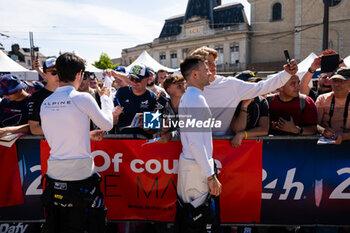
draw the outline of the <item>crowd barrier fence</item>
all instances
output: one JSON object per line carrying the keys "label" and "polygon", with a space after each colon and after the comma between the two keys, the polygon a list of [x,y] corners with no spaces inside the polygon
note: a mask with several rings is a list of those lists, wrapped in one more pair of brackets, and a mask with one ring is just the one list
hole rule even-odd
{"label": "crowd barrier fence", "polygon": [[[350,226],[350,142],[345,141],[340,145],[317,145],[318,136],[267,136],[244,140],[239,148],[230,147],[230,137],[215,138],[213,156],[219,171],[219,177],[223,186],[223,192],[221,198],[221,216],[223,224],[234,225],[269,226],[290,226],[294,225],[313,226]],[[97,169],[103,178],[102,189],[105,195],[105,202],[108,209],[108,221],[157,221],[172,222],[175,214],[176,186],[178,158],[181,151],[181,143],[177,141],[164,144],[145,144],[146,140],[140,136],[130,135],[108,135],[100,142],[92,142],[92,151]],[[0,223],[13,222],[43,222],[44,216],[40,200],[42,189],[40,182],[42,174],[46,171],[46,162],[49,152],[49,147],[42,137],[26,135],[16,141],[16,146],[23,204],[0,208]],[[13,156],[14,152],[2,148],[3,156]],[[6,195],[7,187],[1,187],[2,198],[15,195]],[[4,173],[1,179],[13,179]]]}

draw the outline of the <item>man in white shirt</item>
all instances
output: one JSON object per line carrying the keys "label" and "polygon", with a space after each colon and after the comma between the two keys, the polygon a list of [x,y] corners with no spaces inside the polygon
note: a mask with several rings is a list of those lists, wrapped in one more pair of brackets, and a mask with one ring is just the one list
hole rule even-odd
{"label": "man in white shirt", "polygon": [[[177,192],[180,204],[187,207],[189,203],[193,208],[197,208],[205,206],[208,200],[208,193],[216,197],[221,194],[221,184],[217,178],[214,169],[214,161],[212,157],[213,149],[211,127],[206,128],[180,128],[181,141],[183,148],[179,161]],[[203,91],[205,86],[209,85],[209,81],[210,73],[203,57],[199,56],[191,56],[186,58],[180,66],[183,75],[187,82],[187,89],[180,102],[179,111],[180,121],[205,121],[211,118],[211,112],[207,103],[203,95]],[[175,220],[175,229],[179,232],[195,232],[204,231],[212,223],[206,219],[202,220],[205,216],[201,213],[193,217],[193,222],[202,222],[193,229],[185,220],[179,220],[179,217],[184,217],[187,212],[183,212],[186,207],[182,208],[178,204],[177,212],[177,216]],[[216,232],[214,228],[211,232]]]}
{"label": "man in white shirt", "polygon": [[298,69],[297,64],[293,59],[289,65],[284,66],[284,71],[272,78],[256,83],[251,83],[240,80],[233,77],[225,77],[216,75],[216,66],[215,62],[218,56],[216,50],[206,47],[202,47],[195,50],[191,55],[198,55],[204,57],[207,61],[209,69],[211,73],[210,80],[210,84],[204,88],[203,94],[212,112],[213,118],[222,122],[221,127],[217,128],[213,128],[213,136],[223,136],[231,133],[230,123],[236,109],[240,101],[253,98],[257,96],[266,94],[274,91],[285,84],[289,80],[292,75],[296,74]]}
{"label": "man in white shirt", "polygon": [[46,226],[49,232],[104,232],[106,211],[103,202],[103,197],[98,185],[101,181],[101,177],[96,173],[90,146],[89,123],[90,119],[102,130],[109,131],[113,126],[113,102],[109,97],[110,91],[105,87],[101,99],[102,111],[98,106],[96,102],[90,94],[77,91],[82,79],[85,66],[85,61],[81,58],[71,53],[64,53],[56,59],[56,68],[59,78],[59,87],[42,103],[40,113],[44,135],[51,149],[48,161],[47,173],[45,176],[45,190],[42,197],[46,215]]}

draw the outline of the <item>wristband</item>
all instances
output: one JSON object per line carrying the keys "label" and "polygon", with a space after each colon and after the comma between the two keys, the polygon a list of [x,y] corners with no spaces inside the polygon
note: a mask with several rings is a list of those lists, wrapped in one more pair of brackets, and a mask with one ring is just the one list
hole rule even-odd
{"label": "wristband", "polygon": [[344,62],[343,58],[342,60],[339,61],[339,64],[345,63]]}
{"label": "wristband", "polygon": [[245,137],[244,139],[248,139],[247,138],[248,134],[247,136],[247,131],[244,131]]}
{"label": "wristband", "polygon": [[313,73],[311,74],[315,73],[315,70],[311,70],[313,69],[310,67],[308,68],[308,72]]}
{"label": "wristband", "polygon": [[241,108],[240,111],[248,113],[248,111],[244,109]]}

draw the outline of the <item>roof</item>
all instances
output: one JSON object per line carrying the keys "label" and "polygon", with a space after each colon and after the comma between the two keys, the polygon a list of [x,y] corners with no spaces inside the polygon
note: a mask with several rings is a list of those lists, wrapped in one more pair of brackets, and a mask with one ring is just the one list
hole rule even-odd
{"label": "roof", "polygon": [[181,25],[182,25],[184,21],[183,20],[184,16],[181,17],[169,19],[166,20],[160,35],[159,38],[167,37],[172,36],[173,36],[177,35],[181,33]]}
{"label": "roof", "polygon": [[231,3],[224,4],[216,7],[214,7],[214,10],[225,8],[235,5],[240,4],[239,2],[233,2]]}
{"label": "roof", "polygon": [[166,19],[162,30],[160,34],[159,38],[161,38],[179,35],[181,32],[181,25],[195,18],[206,19],[210,21],[210,28],[221,28],[236,25],[241,23],[245,23],[244,19],[243,10],[244,8],[242,4],[236,2],[218,6],[215,0],[198,0],[200,1],[189,0],[186,11],[185,15],[179,15]]}
{"label": "roof", "polygon": [[213,8],[217,6],[217,1],[215,0],[189,0],[188,3],[184,19],[185,22],[189,20],[193,17],[195,16],[213,21]]}
{"label": "roof", "polygon": [[184,14],[180,14],[173,16],[165,20],[170,20],[180,18],[184,19],[182,18],[186,15]]}
{"label": "roof", "polygon": [[215,28],[219,28],[236,25],[242,23],[244,23],[243,9],[243,5],[239,3],[234,3],[236,4],[229,4],[214,8],[214,22],[213,27]]}

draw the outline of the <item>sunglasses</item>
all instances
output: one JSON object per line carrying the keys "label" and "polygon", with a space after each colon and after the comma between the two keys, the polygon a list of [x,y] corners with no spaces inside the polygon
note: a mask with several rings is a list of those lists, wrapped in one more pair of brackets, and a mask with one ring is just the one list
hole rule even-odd
{"label": "sunglasses", "polygon": [[129,77],[129,78],[131,82],[140,83],[142,80],[138,78],[132,77],[133,76]]}
{"label": "sunglasses", "polygon": [[57,75],[57,71],[55,70],[51,71],[48,72],[52,74],[50,75]]}
{"label": "sunglasses", "polygon": [[97,82],[95,80],[94,82],[90,82],[90,84],[97,84]]}

